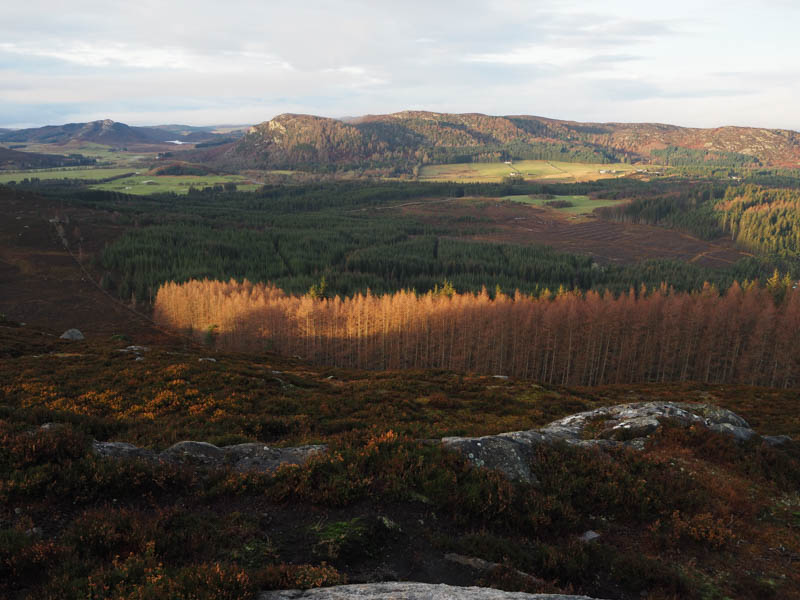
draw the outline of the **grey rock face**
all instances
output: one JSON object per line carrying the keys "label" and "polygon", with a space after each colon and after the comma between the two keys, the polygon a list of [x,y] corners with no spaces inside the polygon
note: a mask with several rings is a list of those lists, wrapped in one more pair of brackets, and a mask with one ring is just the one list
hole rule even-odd
{"label": "grey rock face", "polygon": [[452,586],[441,584],[431,584],[407,582],[388,582],[384,583],[346,585],[306,590],[284,590],[263,592],[258,596],[258,600],[350,600],[354,599],[373,600],[594,600],[585,596],[550,594],[532,594],[517,592],[507,592],[490,588]]}
{"label": "grey rock face", "polygon": [[328,450],[326,445],[313,445],[285,448],[274,448],[262,444],[250,443],[219,447],[205,442],[187,441],[179,442],[159,453],[122,442],[102,442],[94,441],[93,446],[95,453],[102,456],[122,459],[135,458],[165,463],[212,467],[231,467],[240,471],[252,471],[270,473],[275,471],[283,464],[299,465],[304,464],[311,456]]}
{"label": "grey rock face", "polygon": [[74,328],[72,328],[65,331],[59,338],[71,341],[77,341],[84,340],[85,338],[81,331]]}
{"label": "grey rock face", "polygon": [[[756,435],[745,420],[729,410],[706,404],[659,402],[646,402],[604,407],[559,419],[538,430],[512,432],[475,438],[451,437],[441,439],[444,445],[463,454],[474,465],[499,470],[511,479],[536,484],[536,479],[529,466],[536,446],[545,443],[565,442],[572,445],[594,447],[610,447],[623,445],[640,450],[644,449],[648,437],[658,430],[665,419],[686,427],[698,425],[717,432],[733,436],[738,441],[745,441]],[[782,443],[776,439],[774,443]]]}

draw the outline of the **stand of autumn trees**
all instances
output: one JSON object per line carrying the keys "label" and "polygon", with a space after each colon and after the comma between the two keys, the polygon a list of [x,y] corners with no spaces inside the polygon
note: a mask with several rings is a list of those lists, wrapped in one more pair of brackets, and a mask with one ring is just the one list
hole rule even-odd
{"label": "stand of autumn trees", "polygon": [[791,387],[800,383],[800,293],[792,290],[791,280],[775,277],[765,286],[735,284],[722,295],[711,285],[695,293],[675,292],[665,287],[621,294],[565,292],[540,297],[496,294],[493,300],[487,292],[458,294],[449,287],[422,295],[407,290],[379,296],[373,294],[328,298],[288,295],[272,285],[207,280],[165,284],[159,290],[155,304],[155,318],[161,324],[207,338],[228,349],[252,351],[272,350],[285,355],[298,355],[314,363],[342,367],[374,369],[435,368],[508,375],[557,384],[576,385],[649,382],[688,381]]}

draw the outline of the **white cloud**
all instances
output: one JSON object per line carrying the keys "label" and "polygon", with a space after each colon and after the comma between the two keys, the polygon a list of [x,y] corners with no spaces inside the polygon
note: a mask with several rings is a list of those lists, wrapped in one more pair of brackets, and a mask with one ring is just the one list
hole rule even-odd
{"label": "white cloud", "polygon": [[799,12],[796,3],[778,0],[756,4],[739,0],[711,0],[707,7],[689,0],[632,7],[628,1],[548,0],[409,0],[402,5],[384,0],[308,0],[304,3],[188,0],[156,1],[73,0],[68,11],[53,0],[26,0],[5,6],[0,29],[0,126],[35,119],[35,109],[48,121],[92,115],[124,115],[129,121],[160,120],[201,122],[262,121],[286,110],[334,116],[417,108],[498,114],[525,113],[581,120],[675,120],[678,124],[711,125],[724,121],[800,128],[793,98],[800,92],[795,64],[800,48],[794,29]]}

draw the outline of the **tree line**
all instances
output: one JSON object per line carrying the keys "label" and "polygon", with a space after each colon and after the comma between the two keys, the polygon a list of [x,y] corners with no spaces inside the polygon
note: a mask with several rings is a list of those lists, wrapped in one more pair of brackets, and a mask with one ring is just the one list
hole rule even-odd
{"label": "tree line", "polygon": [[730,185],[708,182],[677,191],[638,197],[628,204],[598,209],[598,213],[605,218],[625,222],[656,224],[689,232],[703,239],[712,240],[728,235],[740,245],[763,255],[773,256],[778,260],[796,259],[800,254],[800,190],[793,188],[774,188],[750,184]]}
{"label": "tree line", "polygon": [[788,387],[800,385],[800,293],[792,289],[792,280],[775,276],[766,286],[734,284],[723,294],[710,284],[693,293],[677,292],[664,286],[653,290],[630,290],[619,295],[591,291],[584,294],[564,290],[537,297],[522,294],[456,293],[450,286],[423,294],[405,290],[391,294],[325,298],[318,295],[289,295],[269,284],[193,280],[183,284],[169,283],[158,289],[154,317],[162,325],[187,332],[228,349],[250,351],[272,350],[285,355],[297,355],[314,363],[349,368],[382,369],[433,368],[514,376],[563,385],[692,381]]}

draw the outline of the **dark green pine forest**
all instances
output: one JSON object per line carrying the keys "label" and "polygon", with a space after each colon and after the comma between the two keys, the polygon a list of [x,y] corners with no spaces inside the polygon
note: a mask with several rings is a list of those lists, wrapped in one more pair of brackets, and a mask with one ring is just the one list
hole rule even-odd
{"label": "dark green pine forest", "polygon": [[665,283],[679,290],[699,290],[707,280],[724,290],[735,280],[767,279],[776,267],[788,271],[795,269],[789,255],[746,258],[724,269],[711,269],[682,262],[654,259],[628,264],[599,264],[590,256],[565,253],[543,246],[473,241],[470,236],[492,234],[493,223],[468,215],[432,225],[391,207],[427,199],[463,197],[491,199],[519,193],[594,194],[598,197],[635,197],[633,203],[604,211],[606,218],[659,224],[688,231],[708,240],[724,235],[734,226],[743,244],[762,211],[733,211],[737,189],[750,197],[760,188],[734,187],[728,193],[719,182],[700,185],[643,184],[635,181],[548,185],[534,184],[470,184],[355,181],[266,186],[255,192],[227,191],[219,186],[182,195],[131,196],[72,187],[43,186],[40,191],[72,204],[101,210],[127,231],[96,257],[98,271],[103,272],[102,286],[124,298],[150,303],[162,282],[198,279],[269,281],[290,293],[304,293],[323,282],[328,295],[352,295],[358,292],[386,293],[408,288],[423,293],[447,283],[459,291],[480,291],[484,286],[493,294],[497,287],[505,293],[523,292],[536,295],[561,289],[626,291],[644,286],[651,289]]}

